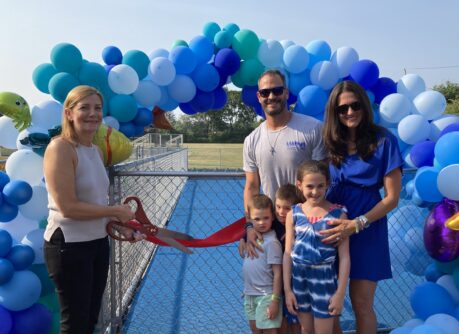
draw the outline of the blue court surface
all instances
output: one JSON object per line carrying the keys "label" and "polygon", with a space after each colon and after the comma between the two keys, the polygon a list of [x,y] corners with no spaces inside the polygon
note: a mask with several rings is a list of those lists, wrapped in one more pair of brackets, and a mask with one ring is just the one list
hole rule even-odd
{"label": "blue court surface", "polygon": [[[227,245],[209,248],[193,248],[194,254],[190,255],[183,254],[169,247],[159,247],[150,264],[124,323],[123,333],[144,333],[148,332],[165,334],[180,333],[250,333],[243,309],[243,301],[241,295],[243,287],[242,270],[242,259],[238,256],[237,243]],[[169,228],[188,233],[197,238],[204,238],[243,216],[243,192],[244,180],[240,179],[215,180],[188,180],[171,217]],[[394,275],[394,279],[381,282],[378,286],[375,308],[378,314],[379,328],[398,327],[412,316],[409,301],[409,295],[414,287],[425,279],[420,275],[414,275],[406,269],[406,263],[413,265],[410,249],[401,244],[391,244],[391,253]],[[412,209],[407,216],[407,223],[412,219],[422,220],[428,211],[411,205],[409,200],[401,199],[399,206],[408,206]],[[343,330],[354,329],[354,322],[350,304],[347,298],[341,321]],[[392,238],[402,244],[404,232],[397,231],[400,235]],[[399,216],[393,226],[399,226],[401,222]],[[390,224],[389,229],[390,236],[393,229]],[[420,269],[426,264],[419,264]]]}

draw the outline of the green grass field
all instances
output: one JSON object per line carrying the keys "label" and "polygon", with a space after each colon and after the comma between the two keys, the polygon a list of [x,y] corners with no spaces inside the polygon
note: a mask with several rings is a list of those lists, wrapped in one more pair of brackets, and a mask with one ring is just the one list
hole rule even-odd
{"label": "green grass field", "polygon": [[196,143],[186,143],[182,146],[188,148],[188,165],[190,169],[242,169],[242,160],[243,144],[218,144]]}

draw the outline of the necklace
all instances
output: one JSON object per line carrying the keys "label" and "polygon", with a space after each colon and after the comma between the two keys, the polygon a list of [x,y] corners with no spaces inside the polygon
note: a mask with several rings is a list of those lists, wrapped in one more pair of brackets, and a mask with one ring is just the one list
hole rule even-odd
{"label": "necklace", "polygon": [[270,146],[270,152],[273,157],[276,152],[275,147],[276,147],[277,141],[281,132],[281,130],[278,131],[274,141],[274,144],[271,144],[269,136],[268,128],[266,126],[266,134],[269,146]]}

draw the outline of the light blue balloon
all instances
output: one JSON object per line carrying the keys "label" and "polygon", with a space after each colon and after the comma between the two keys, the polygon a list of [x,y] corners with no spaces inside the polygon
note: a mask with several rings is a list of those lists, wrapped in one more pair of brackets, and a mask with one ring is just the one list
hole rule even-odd
{"label": "light blue balloon", "polygon": [[197,59],[195,54],[189,47],[181,46],[177,46],[171,50],[169,56],[169,60],[171,60],[175,67],[177,74],[188,74],[195,70],[197,63]]}
{"label": "light blue balloon", "polygon": [[87,62],[82,65],[79,72],[78,77],[81,84],[91,86],[101,91],[107,88],[108,84],[108,79],[107,73],[104,67],[97,63],[91,62]]}
{"label": "light blue balloon", "polygon": [[397,92],[404,95],[409,99],[412,100],[419,94],[424,91],[425,91],[426,87],[424,80],[419,75],[415,74],[405,74],[397,83]]}
{"label": "light blue balloon", "polygon": [[148,68],[150,61],[149,57],[143,52],[138,50],[131,50],[127,52],[126,52],[124,56],[123,57],[122,63],[127,65],[131,67],[136,71],[138,76],[140,81],[141,80],[143,79],[147,76],[148,72]]}
{"label": "light blue balloon", "polygon": [[49,89],[48,87],[50,79],[56,74],[57,74],[57,71],[53,65],[49,63],[45,63],[37,66],[33,72],[32,77],[33,82],[37,89],[44,93],[48,94],[49,93]]}
{"label": "light blue balloon", "polygon": [[114,117],[120,122],[128,122],[134,119],[136,115],[137,111],[137,104],[134,98],[131,95],[119,94],[112,97],[109,102],[109,114]]}
{"label": "light blue balloon", "polygon": [[[196,87],[202,91],[209,92],[214,90],[218,85],[220,81],[220,77],[218,71],[213,65],[209,64],[203,64],[198,66],[191,74],[191,77],[196,85]],[[181,102],[186,102],[185,100]]]}
{"label": "light blue balloon", "polygon": [[398,126],[398,133],[401,140],[408,144],[413,145],[417,143],[425,140],[429,137],[430,131],[430,125],[427,119],[420,115],[408,115],[401,120]]}
{"label": "light blue balloon", "polygon": [[300,91],[305,87],[311,84],[310,77],[310,71],[311,70],[307,69],[305,71],[298,73],[289,75],[289,79],[288,84],[289,92],[296,96],[298,96]]}
{"label": "light blue balloon", "polygon": [[258,59],[265,67],[270,68],[274,68],[282,66],[283,56],[284,50],[282,46],[279,41],[273,40],[268,40],[260,43],[258,51]]}
{"label": "light blue balloon", "polygon": [[58,72],[65,72],[73,74],[77,73],[78,69],[79,69],[83,62],[82,54],[77,47],[72,44],[66,43],[61,43],[54,46],[50,53],[51,62]]}
{"label": "light blue balloon", "polygon": [[435,145],[435,149],[434,150],[435,154],[435,158],[440,165],[445,167],[452,164],[459,164],[459,132],[457,131],[448,133],[447,133],[439,138]]}
{"label": "light blue balloon", "polygon": [[415,319],[411,319],[407,321],[406,321],[402,327],[411,328],[417,327],[418,326],[424,323],[424,321],[420,319],[414,318]]}
{"label": "light blue balloon", "polygon": [[28,308],[38,301],[41,291],[41,284],[40,280],[35,273],[25,270],[21,271],[16,271],[10,281],[0,286],[0,305],[11,311],[20,311]]}
{"label": "light blue balloon", "polygon": [[298,73],[302,72],[308,68],[309,60],[310,56],[304,47],[300,45],[292,45],[287,48],[284,52],[283,59],[285,69],[291,73]]}
{"label": "light blue balloon", "polygon": [[193,80],[188,76],[178,74],[175,78],[173,82],[167,87],[168,95],[180,103],[190,102],[194,97],[196,93],[196,86]]}
{"label": "light blue balloon", "polygon": [[169,51],[165,49],[161,48],[157,48],[159,49],[156,49],[149,54],[149,59],[152,60],[159,57],[168,58],[169,56]]}
{"label": "light blue balloon", "polygon": [[298,97],[297,103],[295,109],[296,112],[312,116],[319,115],[324,112],[325,107],[327,102],[327,95],[323,89],[315,85],[308,85],[299,92]]}
{"label": "light blue balloon", "polygon": [[196,36],[190,41],[189,46],[192,51],[196,54],[197,60],[199,64],[207,63],[212,57],[214,50],[213,42],[212,44],[213,39],[211,40],[208,38],[204,36]]}
{"label": "light blue balloon", "polygon": [[203,30],[203,35],[209,39],[209,40],[213,40],[215,36],[221,29],[219,25],[217,23],[213,22],[208,22],[204,25]]}
{"label": "light blue balloon", "polygon": [[176,74],[176,70],[174,65],[169,59],[162,57],[157,57],[152,60],[149,66],[149,73],[153,82],[160,86],[165,86],[170,84],[174,79]]}
{"label": "light blue balloon", "polygon": [[350,47],[339,47],[333,54],[331,58],[331,62],[335,64],[338,69],[339,77],[343,78],[348,76],[351,68],[354,63],[358,62],[359,56],[356,50]]}
{"label": "light blue balloon", "polygon": [[445,110],[447,104],[446,99],[444,95],[437,91],[430,90],[421,93],[417,95],[413,101],[414,106],[418,113],[422,115],[429,120],[435,119],[441,116]]}
{"label": "light blue balloon", "polygon": [[423,324],[413,329],[410,333],[411,334],[444,334],[442,331],[432,326],[427,324]]}
{"label": "light blue balloon", "polygon": [[149,80],[145,79],[145,80],[140,81],[137,89],[133,94],[133,96],[139,105],[150,108],[157,104],[161,97],[161,91],[158,85]]}
{"label": "light blue balloon", "polygon": [[424,282],[417,286],[412,292],[410,298],[410,303],[412,308],[416,315],[416,317],[424,320],[433,315],[439,313],[453,314],[455,309],[455,305],[453,300],[446,289],[437,284],[430,282]]}
{"label": "light blue balloon", "polygon": [[400,327],[398,328],[397,328],[391,331],[389,334],[410,334],[412,329],[413,328]]}
{"label": "light blue balloon", "polygon": [[452,316],[447,314],[435,314],[431,316],[425,321],[425,324],[431,325],[433,327],[440,330],[443,333],[459,333],[459,321]]}
{"label": "light blue balloon", "polygon": [[409,115],[413,109],[412,102],[402,94],[394,93],[387,96],[381,101],[380,106],[380,116],[386,121],[392,123],[397,123],[401,121],[405,117]]}
{"label": "light blue balloon", "polygon": [[64,102],[66,98],[68,93],[74,88],[80,84],[76,77],[68,73],[61,72],[56,74],[50,79],[48,88],[51,95],[54,99],[62,103]]}
{"label": "light blue balloon", "polygon": [[335,86],[339,80],[339,75],[338,70],[332,62],[328,61],[319,61],[312,67],[311,72],[311,83],[320,87],[325,90],[329,90]]}
{"label": "light blue balloon", "polygon": [[306,49],[309,55],[310,55],[310,59],[308,67],[311,68],[317,63],[321,61],[330,60],[331,54],[331,48],[327,42],[323,40],[313,40],[306,45]]}
{"label": "light blue balloon", "polygon": [[438,170],[433,167],[422,167],[417,170],[416,175],[414,180],[415,188],[417,193],[424,201],[433,202],[438,202],[444,197],[439,191],[437,185]]}

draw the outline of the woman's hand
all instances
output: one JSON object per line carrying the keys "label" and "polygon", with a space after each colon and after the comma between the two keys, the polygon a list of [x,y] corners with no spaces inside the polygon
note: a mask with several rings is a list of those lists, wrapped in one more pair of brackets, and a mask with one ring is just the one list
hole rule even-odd
{"label": "woman's hand", "polygon": [[258,251],[262,252],[263,254],[263,249],[261,245],[260,246],[259,241],[263,241],[263,239],[262,235],[253,228],[248,228],[246,234],[247,232],[247,241],[246,246],[247,254],[251,259],[256,258],[258,258]]}
{"label": "woman's hand", "polygon": [[246,254],[247,246],[245,241],[244,238],[241,238],[238,247],[238,251],[241,257],[241,258],[245,258]]}
{"label": "woman's hand", "polygon": [[328,244],[338,244],[342,239],[347,238],[355,232],[356,221],[347,219],[332,219],[327,224],[335,227],[333,227],[326,229],[320,231],[319,233],[325,237],[322,240],[322,242]]}
{"label": "woman's hand", "polygon": [[328,311],[329,309],[329,314],[333,316],[337,316],[341,315],[343,307],[344,298],[336,293],[331,297],[330,301]]}
{"label": "woman's hand", "polygon": [[285,292],[285,302],[288,310],[291,314],[296,315],[297,315],[298,304],[297,303],[296,298],[293,292],[293,291],[289,290],[291,291]]}
{"label": "woman's hand", "polygon": [[135,219],[135,214],[132,210],[130,206],[126,204],[121,204],[123,205],[116,205],[112,207],[115,209],[115,215],[114,215],[117,220],[123,223],[124,223],[130,220]]}
{"label": "woman's hand", "polygon": [[146,235],[138,231],[128,227],[122,226],[117,225],[116,228],[118,231],[120,233],[127,239],[131,242],[136,242],[141,241],[146,239],[147,237]]}

